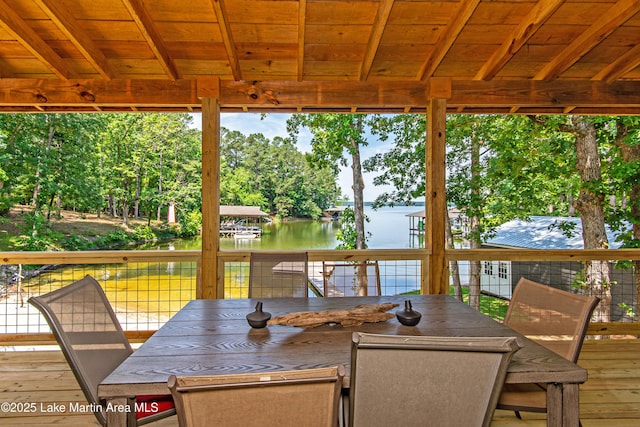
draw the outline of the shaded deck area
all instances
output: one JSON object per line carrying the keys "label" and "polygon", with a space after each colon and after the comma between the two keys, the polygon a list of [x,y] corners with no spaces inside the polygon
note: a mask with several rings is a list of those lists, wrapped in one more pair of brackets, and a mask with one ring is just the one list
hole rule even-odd
{"label": "shaded deck area", "polygon": [[[93,415],[71,410],[74,404],[83,404],[86,400],[59,350],[29,351],[19,350],[0,353],[0,375],[3,379],[0,389],[0,402],[33,403],[36,409],[33,413],[0,411],[0,426],[47,425],[98,425]],[[589,381],[581,387],[581,420],[584,427],[615,426],[619,427],[640,426],[640,340],[590,340],[585,342],[579,364],[589,370]],[[546,426],[544,414],[523,413],[523,420],[517,420],[511,412],[497,410],[492,426]],[[177,420],[173,417],[154,424],[154,426],[177,426]],[[66,408],[64,413],[58,408]]]}

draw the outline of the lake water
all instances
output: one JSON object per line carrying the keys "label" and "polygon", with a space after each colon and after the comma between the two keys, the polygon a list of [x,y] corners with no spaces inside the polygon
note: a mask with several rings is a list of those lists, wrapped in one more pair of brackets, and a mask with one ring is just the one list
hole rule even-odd
{"label": "lake water", "polygon": [[[340,227],[340,223],[335,221],[307,220],[297,220],[285,222],[262,224],[263,234],[261,238],[255,239],[245,239],[223,238],[219,241],[222,250],[285,250],[308,249],[334,249],[339,243],[336,238],[336,234]],[[370,221],[365,224],[366,231],[370,234],[367,241],[368,249],[399,249],[420,247],[417,238],[409,234],[410,219],[405,215],[425,209],[421,206],[407,206],[385,207],[374,210],[369,206],[365,206],[365,213]],[[141,249],[166,249],[170,247],[177,250],[201,249],[201,237],[190,239],[179,239],[167,242],[145,245]]]}

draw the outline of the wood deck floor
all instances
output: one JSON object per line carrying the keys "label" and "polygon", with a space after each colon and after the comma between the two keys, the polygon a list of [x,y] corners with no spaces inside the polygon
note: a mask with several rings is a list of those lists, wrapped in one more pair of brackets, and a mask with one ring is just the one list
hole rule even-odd
{"label": "wood deck floor", "polygon": [[[0,404],[4,403],[0,411],[0,426],[55,425],[98,425],[93,415],[70,411],[72,402],[81,403],[85,401],[77,383],[60,352],[56,350],[43,351],[9,351],[0,353]],[[584,427],[594,427],[613,426],[617,427],[640,426],[640,340],[604,340],[585,342],[579,364],[589,370],[589,380],[581,388],[581,420]],[[518,420],[512,412],[496,411],[492,426],[503,427],[518,426],[525,427],[546,425],[544,414],[523,413],[523,420]],[[5,408],[6,404],[13,405],[16,411],[19,403],[35,403],[35,413],[8,413]],[[176,418],[172,417],[151,425],[158,426],[177,426]],[[46,412],[46,410],[54,411],[63,407],[67,412]]]}

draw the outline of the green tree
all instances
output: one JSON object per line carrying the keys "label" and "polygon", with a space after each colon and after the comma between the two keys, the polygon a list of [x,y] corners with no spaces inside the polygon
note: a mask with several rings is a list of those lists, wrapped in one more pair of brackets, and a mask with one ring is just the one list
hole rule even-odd
{"label": "green tree", "polygon": [[223,129],[221,141],[221,203],[235,205],[259,205],[262,210],[273,213],[280,217],[305,217],[316,218],[320,216],[323,209],[328,207],[335,201],[337,192],[335,175],[330,167],[314,167],[309,164],[304,154],[297,150],[292,140],[288,138],[276,137],[271,141],[262,134],[252,134],[245,136],[239,132]]}
{"label": "green tree", "polygon": [[295,114],[288,120],[287,125],[290,134],[295,141],[301,128],[308,128],[313,136],[311,141],[312,151],[309,159],[312,164],[322,167],[331,167],[337,175],[339,166],[346,166],[350,163],[352,174],[353,205],[356,236],[355,249],[366,249],[365,219],[364,208],[364,183],[360,147],[368,144],[364,134],[367,116],[360,114]]}

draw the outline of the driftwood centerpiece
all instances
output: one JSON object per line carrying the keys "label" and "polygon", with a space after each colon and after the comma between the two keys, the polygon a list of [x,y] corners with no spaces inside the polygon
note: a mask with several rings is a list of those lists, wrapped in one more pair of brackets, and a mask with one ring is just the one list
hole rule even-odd
{"label": "driftwood centerpiece", "polygon": [[392,303],[384,303],[382,304],[364,304],[358,305],[353,308],[344,310],[327,310],[316,312],[309,311],[303,312],[295,312],[280,316],[275,317],[268,321],[268,325],[284,325],[308,328],[316,327],[328,323],[338,323],[345,327],[350,326],[359,326],[366,322],[374,323],[377,322],[382,322],[394,317],[394,314],[386,312],[399,305]]}

